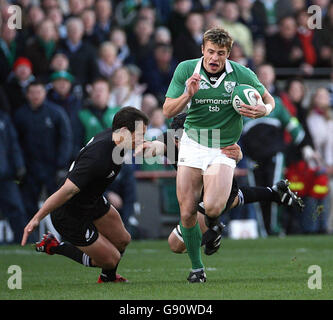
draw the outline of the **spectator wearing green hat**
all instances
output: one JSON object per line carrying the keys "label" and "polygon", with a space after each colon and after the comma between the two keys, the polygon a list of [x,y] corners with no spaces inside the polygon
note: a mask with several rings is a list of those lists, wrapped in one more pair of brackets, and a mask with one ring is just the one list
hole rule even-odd
{"label": "spectator wearing green hat", "polygon": [[66,112],[69,118],[72,129],[73,135],[73,150],[71,160],[73,160],[81,148],[83,144],[83,127],[79,119],[79,112],[82,108],[82,102],[72,91],[72,85],[74,81],[74,76],[67,71],[63,70],[52,73],[50,77],[51,82],[50,89],[48,92],[48,99],[58,105],[62,107]]}

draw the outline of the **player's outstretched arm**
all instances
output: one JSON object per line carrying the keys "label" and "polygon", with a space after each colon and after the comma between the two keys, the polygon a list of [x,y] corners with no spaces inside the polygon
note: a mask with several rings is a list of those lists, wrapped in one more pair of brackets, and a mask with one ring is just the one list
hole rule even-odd
{"label": "player's outstretched arm", "polygon": [[140,156],[144,156],[145,158],[149,158],[157,156],[162,155],[166,152],[166,146],[163,142],[156,140],[152,141],[144,141],[144,143],[139,145],[135,150],[134,155],[135,157]]}
{"label": "player's outstretched arm", "polygon": [[33,231],[39,224],[41,220],[45,217],[51,212],[55,210],[72,198],[75,194],[79,192],[80,190],[74,183],[67,179],[62,187],[48,198],[40,209],[25,227],[21,243],[22,247],[25,245],[29,236]]}

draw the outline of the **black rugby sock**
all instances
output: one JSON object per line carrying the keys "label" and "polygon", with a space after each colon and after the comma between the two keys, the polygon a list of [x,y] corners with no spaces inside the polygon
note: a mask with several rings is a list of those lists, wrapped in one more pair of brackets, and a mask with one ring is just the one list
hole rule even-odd
{"label": "black rugby sock", "polygon": [[[113,281],[116,279],[116,273],[120,260],[115,267],[111,269],[102,269],[101,276],[102,281],[106,282]],[[124,253],[124,251],[120,251],[121,257],[122,257]]]}
{"label": "black rugby sock", "polygon": [[259,201],[259,202],[263,201],[272,202],[280,202],[280,199],[278,193],[268,187],[254,187],[244,186],[239,188],[239,205],[256,202]]}
{"label": "black rugby sock", "polygon": [[92,259],[87,255],[75,246],[68,242],[62,242],[58,245],[60,246],[52,247],[50,248],[50,252],[56,254],[62,255],[67,257],[75,261],[88,267],[95,267],[92,263]]}

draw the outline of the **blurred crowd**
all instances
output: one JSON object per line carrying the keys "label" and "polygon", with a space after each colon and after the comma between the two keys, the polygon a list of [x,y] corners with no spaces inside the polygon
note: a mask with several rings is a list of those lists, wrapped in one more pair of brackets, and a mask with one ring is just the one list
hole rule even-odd
{"label": "blurred crowd", "polygon": [[[120,108],[130,105],[146,112],[151,120],[146,137],[154,138],[155,133],[167,130],[169,124],[161,109],[165,94],[177,64],[181,61],[201,57],[201,42],[204,31],[217,25],[225,28],[235,40],[230,59],[247,66],[257,73],[260,80],[276,98],[289,115],[288,122],[280,121],[278,133],[271,138],[279,146],[265,156],[275,163],[277,154],[282,153],[285,157],[281,172],[293,181],[293,185],[308,203],[309,212],[301,216],[290,212],[280,219],[280,229],[288,233],[327,233],[329,229],[329,216],[332,209],[329,184],[333,177],[333,122],[332,117],[333,95],[333,2],[328,0],[237,0],[233,1],[212,0],[1,0],[0,34],[0,215],[7,218],[15,234],[15,241],[19,241],[25,222],[37,211],[41,194],[48,195],[54,192],[63,179],[70,164],[80,149],[96,134],[112,125],[113,116]],[[133,173],[141,167],[125,165],[115,184],[108,190],[108,198],[120,210],[126,227],[134,213],[136,180]],[[251,158],[251,151],[244,150],[244,160],[239,166],[239,172],[265,170],[258,163],[263,160]],[[11,29],[8,22],[14,12],[8,9],[13,5],[19,5],[22,13],[22,29]],[[314,13],[308,13],[309,5],[317,5],[320,9],[314,29],[308,23]],[[268,233],[280,232],[270,218],[265,224]],[[326,83],[314,90],[305,84],[312,79]],[[292,130],[298,126],[302,137],[293,136]],[[245,175],[239,174],[244,183],[249,183]],[[262,144],[256,151],[259,155],[264,149]],[[301,176],[305,172],[309,173],[307,177]]]}

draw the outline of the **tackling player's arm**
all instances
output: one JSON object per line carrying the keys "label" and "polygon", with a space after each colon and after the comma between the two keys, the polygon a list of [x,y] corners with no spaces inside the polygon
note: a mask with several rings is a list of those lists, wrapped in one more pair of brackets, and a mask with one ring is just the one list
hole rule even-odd
{"label": "tackling player's arm", "polygon": [[61,206],[69,200],[76,194],[81,190],[70,180],[66,178],[66,180],[62,187],[48,198],[40,209],[25,227],[24,232],[21,243],[22,246],[24,246],[28,238],[28,237],[39,224],[41,220],[47,216],[51,212],[55,210]]}

